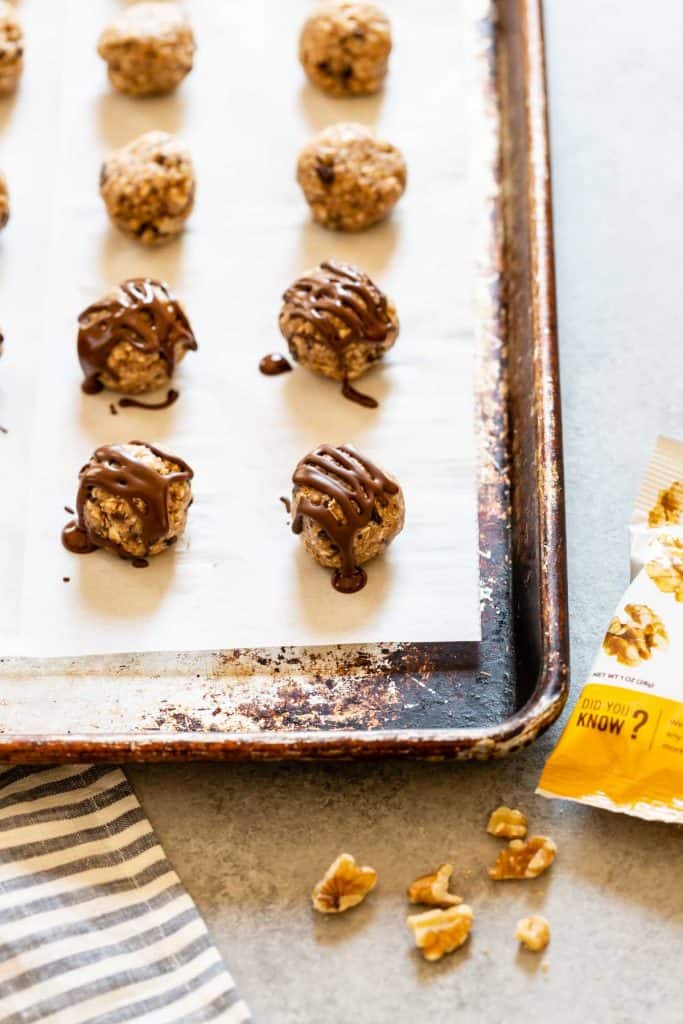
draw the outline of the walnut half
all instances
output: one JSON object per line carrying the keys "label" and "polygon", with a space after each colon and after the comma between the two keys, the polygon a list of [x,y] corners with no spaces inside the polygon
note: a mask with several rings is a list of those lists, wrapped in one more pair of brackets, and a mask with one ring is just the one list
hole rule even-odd
{"label": "walnut half", "polygon": [[515,933],[515,938],[530,951],[539,952],[546,948],[550,940],[550,927],[548,921],[543,917],[539,915],[533,915],[519,920]]}
{"label": "walnut half", "polygon": [[550,867],[554,860],[557,850],[555,843],[550,838],[542,836],[535,836],[524,842],[518,839],[513,840],[500,852],[494,865],[489,871],[489,875],[493,880],[526,879],[537,877]]}
{"label": "walnut half", "polygon": [[462,946],[467,939],[472,926],[473,914],[471,907],[465,904],[444,909],[433,909],[420,914],[408,916],[406,920],[414,935],[416,944],[427,961],[436,961]]}
{"label": "walnut half", "polygon": [[361,867],[356,864],[354,857],[346,853],[342,853],[336,858],[323,877],[315,886],[312,895],[312,902],[314,909],[322,913],[341,913],[360,903],[376,884],[377,874],[373,868],[366,866]]}
{"label": "walnut half", "polygon": [[408,888],[407,895],[411,903],[444,908],[457,905],[462,903],[462,898],[448,891],[449,881],[453,873],[453,866],[447,863],[441,865],[436,872],[415,879]]}
{"label": "walnut half", "polygon": [[497,837],[516,838],[524,838],[527,833],[527,818],[521,811],[504,806],[500,806],[491,813],[487,827],[487,832]]}
{"label": "walnut half", "polygon": [[602,645],[605,652],[617,659],[619,663],[630,666],[634,666],[650,658],[655,650],[668,647],[668,635],[664,624],[654,611],[646,605],[627,604],[624,609],[624,619],[615,616],[610,623]]}
{"label": "walnut half", "polygon": [[669,488],[661,490],[658,495],[657,502],[649,512],[648,519],[648,526],[653,527],[668,523],[678,523],[683,521],[683,481],[674,481]]}
{"label": "walnut half", "polygon": [[678,602],[683,602],[683,540],[675,537],[661,537],[660,542],[662,549],[662,554],[655,559],[647,563],[645,567],[647,574],[661,592],[672,594]]}

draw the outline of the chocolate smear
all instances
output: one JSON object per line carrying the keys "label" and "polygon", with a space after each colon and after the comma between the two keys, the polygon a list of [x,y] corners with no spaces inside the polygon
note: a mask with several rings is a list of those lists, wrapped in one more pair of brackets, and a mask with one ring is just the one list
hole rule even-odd
{"label": "chocolate smear", "polygon": [[149,566],[149,562],[146,558],[138,557],[133,558],[131,563],[134,568],[144,568]]}
{"label": "chocolate smear", "polygon": [[109,406],[109,410],[111,415],[118,415],[118,411],[115,404],[110,402]]}
{"label": "chocolate smear", "polygon": [[[299,278],[284,294],[283,298],[287,309],[286,321],[301,319],[313,325],[318,339],[335,354],[342,377],[342,395],[348,399],[369,408],[377,407],[377,401],[359,392],[349,384],[346,362],[346,350],[350,344],[360,341],[376,346],[378,358],[383,353],[383,344],[394,325],[389,315],[386,297],[363,271],[349,264],[331,260],[321,263],[320,269],[325,275],[310,274]],[[280,324],[283,335],[287,336],[282,316]],[[295,322],[288,333],[296,334]]]}
{"label": "chocolate smear", "polygon": [[291,500],[287,497],[281,496],[279,499],[285,507],[287,514],[291,514]]}
{"label": "chocolate smear", "polygon": [[259,361],[259,369],[262,374],[269,376],[275,376],[292,370],[293,368],[287,359],[279,353],[275,352],[266,355]]}
{"label": "chocolate smear", "polygon": [[179,392],[174,389],[169,389],[165,399],[155,403],[149,402],[144,402],[131,397],[125,397],[120,399],[118,403],[119,407],[124,408],[129,408],[131,407],[150,410],[161,410],[170,407],[179,398]]}
{"label": "chocolate smear", "polygon": [[386,507],[389,497],[399,492],[398,485],[351,445],[336,447],[322,445],[304,458],[295,469],[293,480],[295,486],[312,488],[327,498],[336,502],[344,519],[340,522],[325,503],[315,504],[304,496],[297,496],[292,531],[296,534],[302,533],[304,517],[308,517],[320,527],[339,550],[342,566],[332,576],[332,586],[341,593],[354,593],[363,588],[367,580],[365,571],[354,563],[353,544],[356,534],[371,522],[376,505]]}
{"label": "chocolate smear", "polygon": [[0,433],[4,434],[8,434],[8,428],[4,427],[5,426],[0,425]]}
{"label": "chocolate smear", "polygon": [[103,389],[99,376],[104,373],[116,380],[116,371],[108,364],[109,356],[116,345],[126,342],[139,352],[149,355],[158,354],[166,364],[169,378],[174,372],[178,347],[188,351],[197,349],[197,343],[183,308],[165,283],[149,278],[134,278],[123,282],[113,295],[93,304],[79,315],[78,354],[85,377],[81,387],[86,394],[93,394]]}

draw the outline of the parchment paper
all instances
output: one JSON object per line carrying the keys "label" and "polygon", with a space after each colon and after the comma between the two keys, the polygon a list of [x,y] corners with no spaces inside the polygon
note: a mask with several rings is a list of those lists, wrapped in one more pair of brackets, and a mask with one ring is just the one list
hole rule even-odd
{"label": "parchment paper", "polygon": [[[197,0],[188,5],[199,41],[195,69],[173,97],[141,100],[113,93],[94,47],[101,27],[122,6],[113,0],[50,3],[50,17],[63,18],[63,54],[37,37],[28,40],[31,57],[14,118],[33,116],[32,133],[22,128],[22,146],[44,133],[52,148],[39,156],[24,149],[24,165],[46,159],[53,188],[50,219],[34,230],[17,215],[1,255],[5,263],[20,252],[25,273],[44,259],[46,285],[42,329],[33,324],[37,377],[24,371],[20,384],[34,420],[27,515],[4,515],[13,532],[0,640],[4,654],[54,655],[340,642],[465,640],[479,638],[476,508],[473,424],[474,232],[480,210],[471,153],[472,89],[478,89],[465,2],[386,0],[396,36],[389,81],[382,97],[349,101],[329,99],[306,84],[296,57],[298,30],[311,6],[306,0],[231,3]],[[329,256],[357,263],[395,300],[401,321],[400,338],[382,366],[363,379],[360,387],[380,399],[379,410],[366,410],[342,399],[338,385],[300,369],[272,380],[258,373],[259,356],[284,347],[276,326],[282,290],[302,272]],[[195,468],[194,503],[184,541],[140,571],[102,551],[80,559],[61,549],[64,505],[74,505],[78,471],[96,445],[134,439],[148,440],[186,459]],[[368,587],[354,596],[339,595],[290,531],[279,496],[289,494],[292,471],[299,458],[319,443],[352,441],[402,482],[407,504],[406,528],[385,556],[368,565]],[[176,375],[182,398],[166,412],[109,411],[114,395],[82,396],[75,346],[77,314],[115,282],[142,274],[166,279],[184,302],[199,342]],[[313,226],[293,175],[298,150],[312,133],[337,120],[360,120],[403,148],[409,168],[409,188],[389,222],[354,237]],[[102,155],[152,127],[176,132],[190,144],[198,179],[197,206],[182,239],[161,250],[145,250],[110,227],[96,186]],[[3,288],[8,350],[14,345],[29,292]],[[20,5],[31,25],[44,5],[35,0]]]}

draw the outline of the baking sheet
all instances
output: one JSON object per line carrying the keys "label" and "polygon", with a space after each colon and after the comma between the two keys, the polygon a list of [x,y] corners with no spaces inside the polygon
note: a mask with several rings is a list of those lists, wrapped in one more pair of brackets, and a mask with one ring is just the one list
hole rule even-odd
{"label": "baking sheet", "polygon": [[[37,388],[29,472],[30,488],[23,540],[23,571],[8,573],[0,615],[11,627],[0,638],[4,654],[54,655],[340,642],[469,640],[479,636],[472,367],[475,342],[475,239],[484,196],[479,197],[470,141],[471,98],[476,82],[468,3],[387,2],[395,33],[393,72],[382,97],[352,101],[329,100],[305,84],[295,56],[298,29],[311,5],[303,1],[226,4],[198,0],[190,6],[199,44],[196,69],[173,98],[134,101],[111,92],[94,45],[101,26],[121,5],[109,1],[60,3],[64,21],[58,125],[47,255],[44,324],[35,341],[39,373],[22,381],[25,394]],[[382,402],[376,412],[342,400],[337,385],[298,370],[281,378],[265,379],[256,370],[260,355],[283,346],[276,327],[281,291],[300,273],[328,256],[356,262],[370,273],[396,302],[403,329],[383,367],[363,379],[363,387]],[[97,444],[145,438],[186,459],[195,468],[194,503],[185,540],[141,572],[101,551],[81,559],[67,554],[58,543],[66,505],[73,504],[78,469]],[[407,527],[386,556],[369,566],[369,586],[354,597],[337,594],[288,530],[279,495],[286,494],[295,462],[317,443],[351,441],[399,478],[406,493]],[[143,274],[167,279],[184,301],[200,345],[178,371],[181,400],[166,412],[108,411],[113,395],[81,396],[74,327],[78,312],[116,281]],[[390,221],[357,237],[332,234],[312,224],[292,174],[298,150],[310,134],[337,119],[370,123],[404,150],[409,167],[409,189]],[[154,127],[178,132],[190,145],[199,179],[197,205],[183,239],[162,250],[146,251],[110,229],[96,189],[100,163],[105,152]],[[36,99],[43,88],[43,63],[35,59],[21,89]],[[32,243],[16,222],[11,253]],[[21,4],[28,19],[40,4]]]}

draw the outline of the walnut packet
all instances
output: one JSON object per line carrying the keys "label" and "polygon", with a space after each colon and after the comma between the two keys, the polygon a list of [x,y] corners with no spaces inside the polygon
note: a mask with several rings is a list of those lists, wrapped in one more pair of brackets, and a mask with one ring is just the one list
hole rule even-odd
{"label": "walnut packet", "polygon": [[546,764],[536,792],[549,798],[565,798],[646,819],[683,824],[683,442],[660,436],[645,475],[630,528],[631,581],[607,629],[591,673],[557,745]]}

